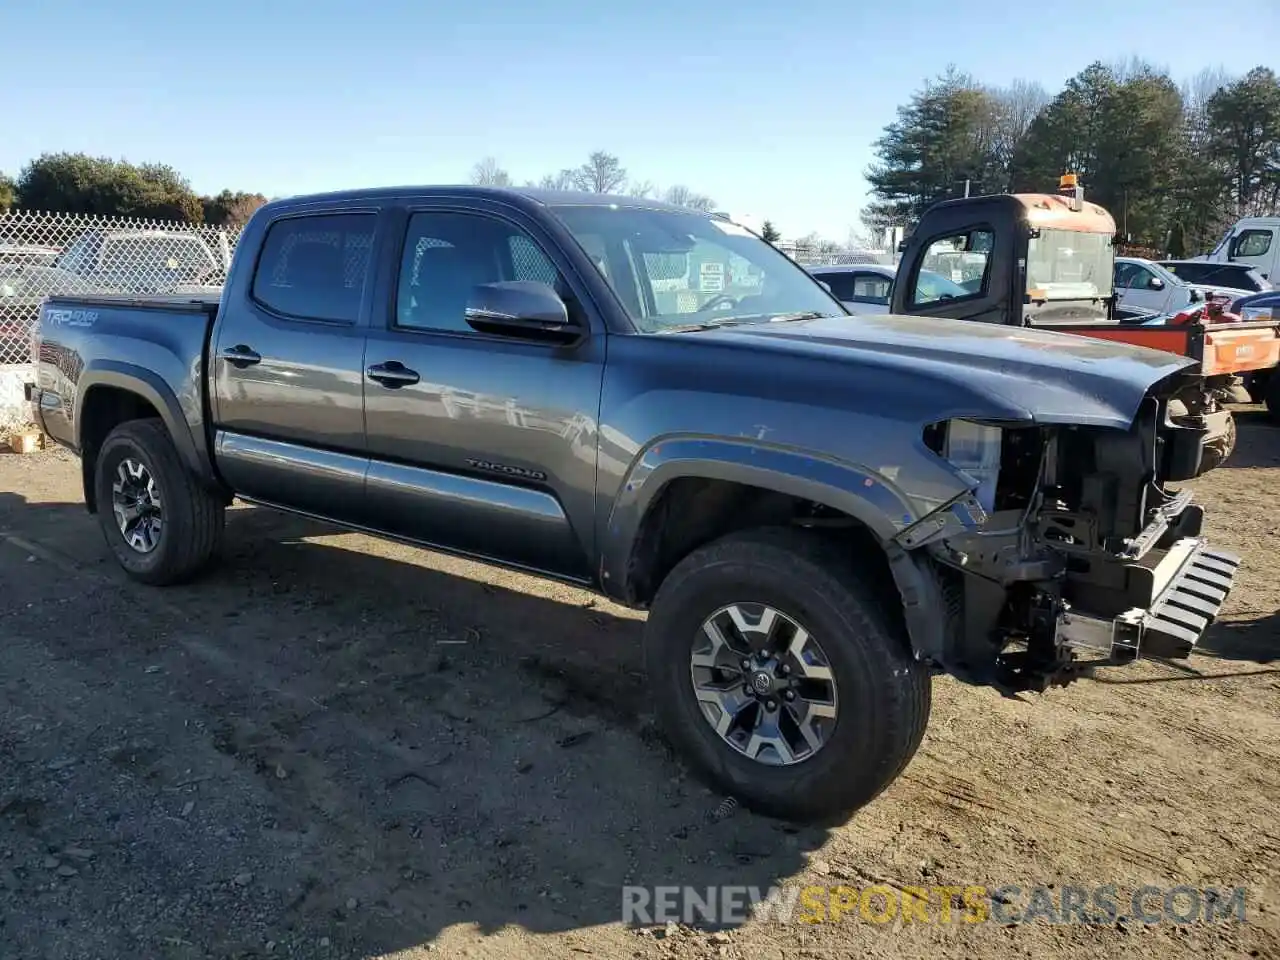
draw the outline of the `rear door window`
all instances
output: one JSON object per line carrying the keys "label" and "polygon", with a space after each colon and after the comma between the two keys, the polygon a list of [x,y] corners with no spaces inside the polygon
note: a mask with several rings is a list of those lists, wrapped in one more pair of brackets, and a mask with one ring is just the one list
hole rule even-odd
{"label": "rear door window", "polygon": [[892,279],[878,274],[868,273],[858,273],[854,275],[854,295],[853,299],[857,301],[884,305],[888,304]]}
{"label": "rear door window", "polygon": [[269,227],[256,270],[252,287],[254,299],[269,310],[289,318],[353,324],[357,321],[369,272],[376,218],[374,214],[333,214],[287,218],[277,221]]}

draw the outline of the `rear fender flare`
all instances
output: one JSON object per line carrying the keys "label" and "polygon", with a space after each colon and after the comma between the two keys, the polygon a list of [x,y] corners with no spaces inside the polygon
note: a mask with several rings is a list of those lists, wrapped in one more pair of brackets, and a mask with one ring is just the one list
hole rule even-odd
{"label": "rear fender flare", "polygon": [[[157,374],[142,367],[117,361],[101,361],[89,365],[79,379],[75,409],[75,420],[78,445],[83,456],[83,443],[80,439],[85,403],[90,402],[96,387],[111,387],[131,393],[146,401],[158,412],[184,463],[201,482],[212,487],[218,486],[203,441],[202,433],[199,437],[193,432],[188,414],[168,383]],[[202,419],[202,397],[189,398],[198,422]]]}

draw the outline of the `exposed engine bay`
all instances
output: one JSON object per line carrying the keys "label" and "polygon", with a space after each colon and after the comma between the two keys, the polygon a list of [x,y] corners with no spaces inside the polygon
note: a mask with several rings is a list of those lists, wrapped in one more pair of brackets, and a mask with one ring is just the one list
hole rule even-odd
{"label": "exposed engine bay", "polygon": [[1204,513],[1188,491],[1167,486],[1199,474],[1210,427],[1175,417],[1169,400],[1147,395],[1129,431],[1095,427],[981,423],[956,419],[925,428],[924,444],[978,482],[970,499],[953,505],[947,522],[904,538],[902,545],[925,554],[947,616],[934,659],[960,678],[1014,692],[1066,684],[1100,666],[1126,663],[1138,657],[1185,658],[1221,609],[1231,586],[1239,558],[1209,549],[1199,537]]}

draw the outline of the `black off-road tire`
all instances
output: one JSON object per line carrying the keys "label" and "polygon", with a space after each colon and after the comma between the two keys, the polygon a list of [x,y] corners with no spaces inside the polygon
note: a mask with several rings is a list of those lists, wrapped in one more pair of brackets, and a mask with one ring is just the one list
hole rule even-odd
{"label": "black off-road tire", "polygon": [[[143,583],[159,586],[183,583],[202,571],[219,551],[224,527],[225,505],[217,496],[200,485],[185,466],[163,422],[158,419],[129,420],[111,431],[97,455],[94,479],[98,518],[108,545],[119,563],[130,576]],[[139,552],[128,543],[120,529],[112,506],[113,488],[119,464],[127,458],[146,466],[160,492],[162,523],[157,545],[148,553]]]}
{"label": "black off-road tire", "polygon": [[1273,371],[1268,377],[1266,383],[1264,401],[1268,411],[1269,418],[1273,424],[1280,424],[1280,374]]}
{"label": "black off-road tire", "polygon": [[[668,738],[704,780],[758,812],[794,821],[833,821],[870,802],[902,772],[918,748],[927,725],[931,703],[931,670],[913,657],[901,620],[883,605],[897,600],[884,595],[882,579],[866,574],[848,547],[793,528],[763,528],[731,534],[689,554],[665,578],[653,603],[645,633],[645,654],[657,711]],[[704,621],[720,608],[737,603],[764,603],[795,619],[819,641],[833,672],[839,704],[835,724],[823,746],[805,760],[785,766],[769,766],[730,747],[713,728],[698,705],[690,672],[691,655]]]}
{"label": "black off-road tire", "polygon": [[1202,475],[1224,464],[1235,449],[1237,442],[1237,429],[1234,415],[1228,414],[1227,428],[1223,436],[1205,445],[1203,452],[1201,466],[1198,475]]}

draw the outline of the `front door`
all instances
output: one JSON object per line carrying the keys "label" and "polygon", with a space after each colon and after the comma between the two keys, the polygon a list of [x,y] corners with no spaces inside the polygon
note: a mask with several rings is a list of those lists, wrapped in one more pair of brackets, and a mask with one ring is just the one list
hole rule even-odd
{"label": "front door", "polygon": [[1244,229],[1230,241],[1229,260],[1235,263],[1245,264],[1256,269],[1275,286],[1280,286],[1280,278],[1277,274],[1276,267],[1280,262],[1280,238],[1277,229],[1266,227]]}
{"label": "front door", "polygon": [[220,469],[237,492],[251,498],[351,522],[360,522],[365,467],[362,360],[371,287],[371,265],[377,214],[373,211],[284,216],[268,225],[252,278],[228,288],[235,292],[223,302],[210,357],[217,457]]}
{"label": "front door", "polygon": [[371,325],[365,356],[365,419],[370,462],[365,490],[377,527],[449,549],[575,579],[589,579],[595,508],[596,431],[604,358],[603,328],[597,324],[583,343],[568,347],[477,332],[465,320],[466,301],[475,284],[514,280],[541,281],[569,294],[568,268],[532,222],[519,222],[497,209],[460,209],[443,204],[406,211],[398,271]]}
{"label": "front door", "polygon": [[[995,229],[989,225],[975,225],[943,230],[925,240],[923,255],[917,262],[901,267],[893,283],[902,284],[905,295],[904,313],[1003,324],[1011,322],[1008,263],[1013,258],[1005,251],[997,258]],[[1002,237],[1000,242],[1008,244],[1009,240]]]}
{"label": "front door", "polygon": [[1172,293],[1154,272],[1141,264],[1130,261],[1117,262],[1115,269],[1115,287],[1119,304],[1126,309],[1162,313],[1170,304]]}

